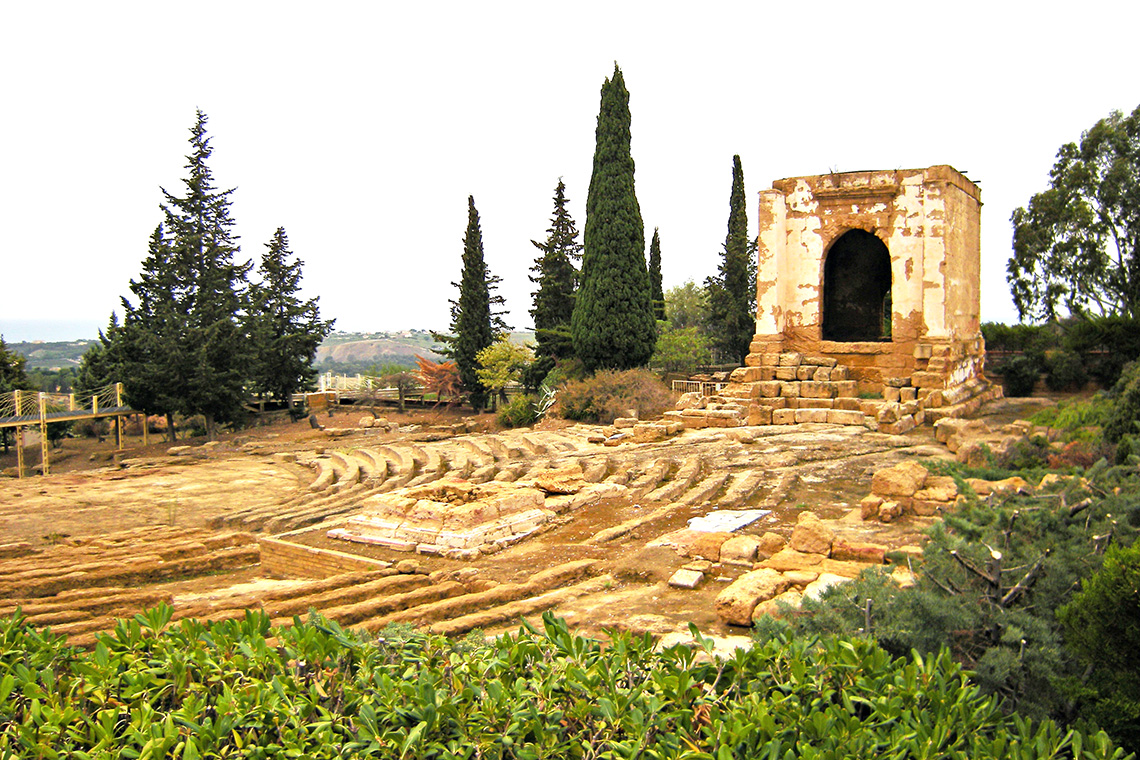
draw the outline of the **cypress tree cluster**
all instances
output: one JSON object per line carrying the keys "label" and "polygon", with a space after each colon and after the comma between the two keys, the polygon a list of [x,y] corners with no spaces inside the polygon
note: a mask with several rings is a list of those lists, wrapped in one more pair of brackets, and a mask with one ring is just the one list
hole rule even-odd
{"label": "cypress tree cluster", "polygon": [[727,235],[723,250],[723,257],[717,275],[707,279],[711,327],[715,347],[724,355],[732,360],[743,364],[748,354],[751,341],[755,331],[755,289],[750,260],[754,245],[748,240],[746,203],[743,172],[740,158],[737,154],[733,159],[733,175]]}
{"label": "cypress tree cluster", "polygon": [[625,369],[645,365],[652,354],[656,339],[656,329],[645,257],[644,227],[634,185],[634,163],[630,150],[630,125],[629,96],[621,71],[615,64],[614,75],[603,84],[596,133],[596,146],[588,195],[581,282],[572,317],[572,338],[575,353],[589,371],[604,368]]}
{"label": "cypress tree cluster", "polygon": [[578,278],[575,260],[580,258],[582,246],[578,241],[578,229],[568,210],[564,183],[560,177],[555,191],[553,217],[544,242],[530,241],[541,253],[531,271],[537,273],[529,278],[539,286],[533,294],[533,307],[529,312],[533,319],[537,344],[536,353],[539,357],[565,358],[573,354],[570,329]]}

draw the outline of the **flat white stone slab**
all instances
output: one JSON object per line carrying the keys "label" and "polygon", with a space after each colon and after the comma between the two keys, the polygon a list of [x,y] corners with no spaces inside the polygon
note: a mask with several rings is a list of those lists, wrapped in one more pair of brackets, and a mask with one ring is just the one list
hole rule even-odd
{"label": "flat white stone slab", "polygon": [[755,509],[753,510],[724,510],[712,512],[706,515],[690,519],[687,524],[690,529],[702,532],[732,532],[750,524],[763,517],[770,514],[771,510]]}

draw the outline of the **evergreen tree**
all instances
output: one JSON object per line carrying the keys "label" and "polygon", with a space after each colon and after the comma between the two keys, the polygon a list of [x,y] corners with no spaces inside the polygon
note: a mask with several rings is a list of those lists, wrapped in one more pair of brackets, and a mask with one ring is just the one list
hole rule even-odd
{"label": "evergreen tree", "polygon": [[129,287],[135,298],[134,302],[123,297],[124,320],[120,328],[113,313],[106,333],[100,333],[101,348],[87,360],[90,366],[82,373],[81,384],[92,391],[121,376],[127,403],[133,408],[151,415],[165,415],[168,434],[174,440],[174,414],[185,409],[188,380],[191,370],[184,341],[186,313],[182,311],[188,299],[187,290],[163,227],[159,225],[152,234],[139,279],[130,281]]}
{"label": "evergreen tree", "polygon": [[580,258],[582,246],[577,240],[578,230],[566,206],[565,183],[559,178],[554,197],[554,213],[545,242],[531,240],[532,244],[542,252],[531,269],[535,274],[529,278],[539,287],[534,293],[534,306],[529,312],[533,319],[537,344],[536,353],[539,357],[565,358],[571,355],[573,350],[570,333],[578,276],[574,263],[575,259]]}
{"label": "evergreen tree", "polygon": [[588,195],[581,282],[572,317],[572,336],[575,353],[589,370],[604,368],[625,369],[644,365],[652,355],[656,339],[656,328],[645,261],[644,228],[634,185],[634,163],[630,150],[630,125],[629,96],[621,71],[615,63],[614,75],[603,83],[596,133],[596,146]]}
{"label": "evergreen tree", "polygon": [[745,361],[755,329],[755,279],[750,261],[755,245],[748,240],[746,202],[743,173],[740,157],[736,154],[733,158],[733,175],[727,235],[723,250],[723,258],[716,276],[709,277],[706,282],[708,292],[711,327],[715,347],[726,357],[741,364]]}
{"label": "evergreen tree", "polygon": [[284,227],[279,227],[269,243],[258,268],[260,281],[250,287],[250,311],[248,317],[248,330],[254,354],[250,376],[250,387],[263,398],[267,396],[287,404],[292,394],[311,385],[317,373],[312,367],[318,345],[331,332],[335,320],[321,321],[316,297],[303,302],[297,295],[300,289],[302,260],[293,260]]}
{"label": "evergreen tree", "polygon": [[[469,196],[469,217],[464,242],[463,261],[458,299],[452,303],[449,345],[446,352],[456,363],[462,385],[474,410],[478,412],[486,406],[488,398],[487,390],[479,380],[477,355],[483,349],[491,345],[495,338],[494,325],[502,325],[501,319],[496,322],[492,313],[492,289],[498,279],[489,274],[484,258],[479,217],[473,198]],[[501,303],[501,297],[496,300]]]}
{"label": "evergreen tree", "polygon": [[651,240],[648,266],[651,294],[655,320],[666,321],[666,316],[662,277],[659,229],[655,228],[653,236]]}
{"label": "evergreen tree", "polygon": [[214,439],[218,422],[233,422],[241,415],[246,371],[249,359],[245,338],[240,321],[249,262],[235,263],[234,258],[240,249],[231,231],[230,198],[233,190],[217,190],[207,162],[213,152],[206,134],[207,115],[198,110],[190,141],[193,150],[188,157],[189,178],[184,179],[185,196],[177,196],[162,189],[167,203],[162,204],[167,232],[171,235],[170,246],[171,262],[178,281],[175,303],[183,319],[184,330],[181,334],[182,358],[187,364],[181,410],[188,414],[203,414],[208,436]]}
{"label": "evergreen tree", "polygon": [[[5,394],[17,390],[30,390],[32,386],[26,374],[26,357],[8,349],[1,334],[0,336],[0,394]],[[6,455],[8,452],[14,432],[14,428],[5,428],[0,431],[0,437]]]}

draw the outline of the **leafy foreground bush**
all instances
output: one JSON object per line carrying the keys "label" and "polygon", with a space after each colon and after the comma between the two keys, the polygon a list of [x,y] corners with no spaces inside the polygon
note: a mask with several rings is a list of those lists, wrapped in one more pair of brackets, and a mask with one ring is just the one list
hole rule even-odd
{"label": "leafy foreground bush", "polygon": [[318,618],[286,629],[273,628],[261,613],[209,626],[187,620],[165,629],[171,608],[163,607],[122,623],[89,654],[67,648],[60,638],[37,632],[11,617],[0,627],[0,756],[28,758],[370,757],[459,758],[921,758],[1123,758],[1104,733],[1091,736],[1002,714],[994,699],[983,695],[944,651],[936,656],[895,659],[867,640],[768,643],[716,664],[694,664],[694,652],[681,646],[656,653],[649,638],[618,634],[609,645],[571,635],[563,622],[545,617],[545,632],[526,631],[465,652],[443,639],[416,635],[396,643],[370,642]]}
{"label": "leafy foreground bush", "polygon": [[645,418],[655,417],[672,408],[675,401],[674,395],[656,375],[645,369],[634,369],[624,371],[602,370],[587,378],[568,382],[558,392],[557,414],[565,419],[610,424],[615,418],[627,416],[630,410],[635,410],[638,416]]}

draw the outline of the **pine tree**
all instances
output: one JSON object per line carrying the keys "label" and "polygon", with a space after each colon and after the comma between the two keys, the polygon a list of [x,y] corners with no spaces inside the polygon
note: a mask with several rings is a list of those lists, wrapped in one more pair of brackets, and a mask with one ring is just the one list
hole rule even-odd
{"label": "pine tree", "polygon": [[596,147],[588,195],[581,282],[572,317],[572,336],[575,353],[589,370],[604,368],[626,369],[644,365],[652,355],[656,339],[656,330],[645,258],[644,228],[634,185],[634,163],[631,152],[629,97],[621,71],[615,64],[614,75],[603,84],[596,133]]}
{"label": "pine tree", "polygon": [[534,246],[542,252],[531,269],[535,274],[529,278],[539,286],[533,294],[534,306],[529,312],[534,321],[537,355],[559,359],[569,357],[573,351],[570,335],[570,325],[573,312],[578,276],[574,261],[580,257],[582,246],[577,240],[578,230],[566,206],[565,183],[559,178],[554,197],[554,212],[545,242],[531,241]]}
{"label": "pine tree", "polygon": [[490,275],[485,264],[479,217],[473,198],[469,196],[469,217],[465,237],[458,299],[452,303],[451,335],[446,353],[456,362],[463,387],[474,410],[478,412],[486,406],[488,398],[487,390],[479,380],[477,354],[495,341],[495,325],[502,326],[501,319],[496,322],[491,305],[503,299],[492,297],[491,292],[498,279]]}
{"label": "pine tree", "polygon": [[750,261],[755,245],[748,240],[746,202],[743,173],[740,157],[736,154],[733,158],[733,177],[727,235],[723,250],[723,258],[716,276],[709,277],[706,282],[709,298],[711,329],[715,347],[725,356],[741,364],[745,361],[755,329],[755,286]]}
{"label": "pine tree", "polygon": [[206,421],[207,434],[212,439],[216,436],[217,422],[233,422],[240,416],[244,399],[245,371],[248,365],[248,345],[240,322],[249,262],[235,263],[234,258],[240,250],[231,231],[230,198],[233,190],[217,190],[207,162],[213,152],[206,134],[207,116],[199,110],[191,134],[192,153],[188,157],[185,196],[176,196],[162,189],[166,202],[162,204],[167,232],[171,235],[170,247],[173,269],[179,280],[176,304],[184,319],[185,330],[179,338],[188,370],[181,410],[187,414],[202,414]]}
{"label": "pine tree", "polygon": [[650,247],[648,268],[654,316],[657,321],[666,321],[666,316],[661,267],[661,258],[659,229],[655,228]]}
{"label": "pine tree", "polygon": [[288,405],[292,394],[311,385],[316,373],[312,366],[318,346],[331,331],[335,320],[321,321],[317,297],[303,302],[298,296],[302,274],[302,260],[293,260],[285,229],[279,226],[267,246],[257,270],[261,280],[250,286],[250,310],[248,316],[248,330],[254,355],[250,375],[250,388],[262,398],[269,397]]}
{"label": "pine tree", "polygon": [[100,333],[101,344],[106,341],[102,356],[92,356],[90,361],[99,363],[86,371],[84,383],[98,383],[100,378],[122,377],[127,404],[150,415],[166,415],[168,435],[174,440],[174,413],[184,410],[191,367],[184,342],[186,314],[183,310],[188,299],[181,271],[177,268],[170,242],[161,223],[151,235],[148,251],[138,280],[131,279],[129,287],[136,300],[122,299],[124,317],[122,326],[118,326],[113,313],[106,333]]}

